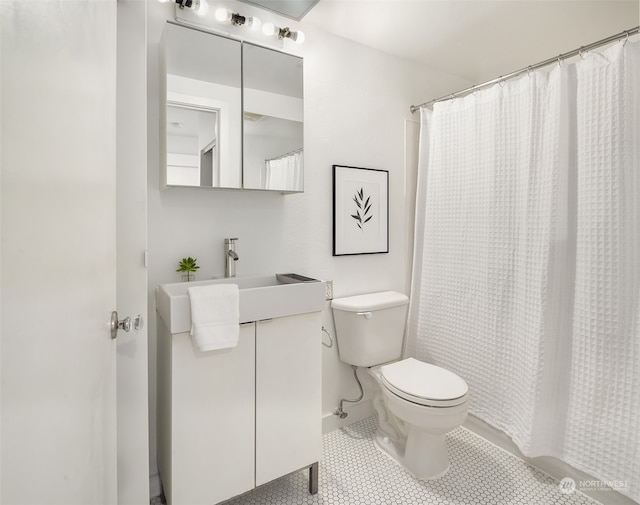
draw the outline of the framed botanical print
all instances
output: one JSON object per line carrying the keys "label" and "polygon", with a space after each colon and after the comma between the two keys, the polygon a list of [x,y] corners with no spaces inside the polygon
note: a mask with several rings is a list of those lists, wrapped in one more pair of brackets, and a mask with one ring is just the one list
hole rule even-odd
{"label": "framed botanical print", "polygon": [[388,209],[389,192],[388,187],[388,171],[384,170],[353,167],[333,164],[333,256],[364,254],[389,253]]}

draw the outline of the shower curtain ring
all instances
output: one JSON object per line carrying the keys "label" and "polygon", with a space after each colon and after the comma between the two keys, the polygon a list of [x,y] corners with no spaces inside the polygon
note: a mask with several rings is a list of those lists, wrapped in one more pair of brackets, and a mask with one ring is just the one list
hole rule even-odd
{"label": "shower curtain ring", "polygon": [[533,71],[532,66],[529,66],[527,69],[528,76],[531,78],[533,74]]}
{"label": "shower curtain ring", "polygon": [[500,79],[498,83],[501,87],[504,87],[505,85],[505,81],[502,75],[501,77],[500,75]]}
{"label": "shower curtain ring", "polygon": [[623,43],[623,47],[626,46],[627,41],[628,43],[629,38],[630,34],[629,36],[629,32],[628,30],[624,30],[626,31],[624,32],[626,36],[624,41]]}
{"label": "shower curtain ring", "polygon": [[583,54],[584,46],[583,46],[579,48],[579,54],[580,58],[584,60],[585,58],[586,60],[586,56]]}
{"label": "shower curtain ring", "polygon": [[557,61],[559,66],[562,67],[563,65],[563,63],[562,54],[558,56]]}

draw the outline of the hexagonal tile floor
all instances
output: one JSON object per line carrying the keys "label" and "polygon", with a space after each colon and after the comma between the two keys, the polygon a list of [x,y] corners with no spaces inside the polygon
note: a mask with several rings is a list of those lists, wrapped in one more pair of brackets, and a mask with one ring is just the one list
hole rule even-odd
{"label": "hexagonal tile floor", "polygon": [[[313,505],[317,504],[340,505],[528,505],[536,504],[555,505],[598,505],[596,502],[577,492],[566,494],[562,493],[556,480],[466,429],[459,427],[448,435],[451,464],[449,472],[441,479],[425,482],[416,479],[374,446],[373,438],[376,428],[375,416],[325,435],[323,439],[323,456],[319,471],[319,492],[315,495],[308,495],[307,470],[288,475],[226,502],[225,505]],[[160,505],[163,500],[154,497],[151,505]]]}

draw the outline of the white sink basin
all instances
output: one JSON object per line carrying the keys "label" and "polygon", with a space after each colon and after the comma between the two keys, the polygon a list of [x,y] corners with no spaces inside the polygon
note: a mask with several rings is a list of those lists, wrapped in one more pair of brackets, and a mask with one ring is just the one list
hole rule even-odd
{"label": "white sink basin", "polygon": [[291,273],[284,276],[240,277],[189,282],[164,284],[156,288],[156,309],[172,334],[191,331],[190,306],[187,287],[214,284],[237,284],[239,289],[240,313],[240,322],[242,323],[311,312],[321,311],[324,307],[326,293],[325,282],[313,279],[304,281],[305,278]]}

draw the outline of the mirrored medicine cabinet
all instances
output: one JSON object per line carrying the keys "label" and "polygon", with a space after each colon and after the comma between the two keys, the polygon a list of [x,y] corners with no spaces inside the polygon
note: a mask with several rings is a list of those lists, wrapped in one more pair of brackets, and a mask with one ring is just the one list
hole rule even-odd
{"label": "mirrored medicine cabinet", "polygon": [[161,44],[161,91],[161,164],[162,170],[161,183],[162,187],[188,187],[261,190],[288,193],[303,192],[303,59],[293,55],[173,23],[167,21]]}

